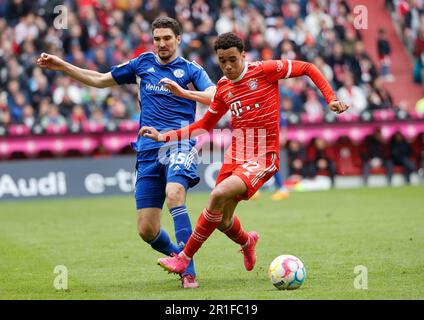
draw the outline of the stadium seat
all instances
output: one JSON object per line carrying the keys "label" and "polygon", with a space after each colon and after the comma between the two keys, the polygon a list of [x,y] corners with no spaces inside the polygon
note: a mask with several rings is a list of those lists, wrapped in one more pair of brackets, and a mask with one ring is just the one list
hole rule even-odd
{"label": "stadium seat", "polygon": [[347,137],[341,137],[334,146],[335,159],[335,163],[336,169],[337,174],[348,176],[360,175],[362,171],[361,168],[361,160],[358,147]]}
{"label": "stadium seat", "polygon": [[23,124],[13,124],[9,126],[8,130],[7,130],[9,135],[14,136],[19,136],[26,135],[30,134],[31,131],[30,128]]}
{"label": "stadium seat", "polygon": [[373,116],[375,120],[380,121],[391,121],[395,119],[395,112],[392,110],[376,110],[374,111],[373,112]]}
{"label": "stadium seat", "polygon": [[337,116],[337,120],[340,122],[358,122],[360,118],[359,115],[352,113],[346,113],[346,112]]}
{"label": "stadium seat", "polygon": [[411,111],[409,114],[412,119],[424,119],[424,113],[419,113],[415,111]]}
{"label": "stadium seat", "polygon": [[115,153],[119,153],[127,147],[130,143],[136,139],[136,136],[131,132],[132,133],[124,134],[115,134],[111,133],[102,135],[100,139],[101,144],[106,152],[111,154]]}
{"label": "stadium seat", "polygon": [[322,115],[310,115],[306,113],[302,113],[304,114],[301,114],[301,122],[305,124],[318,123],[322,123],[324,120],[324,116]]}
{"label": "stadium seat", "polygon": [[50,125],[45,128],[45,133],[50,134],[64,134],[68,132],[68,126],[66,125]]}
{"label": "stadium seat", "polygon": [[86,133],[99,133],[104,131],[105,130],[105,126],[102,124],[90,122],[84,122],[82,126],[82,131]]}
{"label": "stadium seat", "polygon": [[120,131],[126,131],[137,132],[139,127],[139,125],[138,121],[130,120],[121,120],[118,125],[119,132]]}

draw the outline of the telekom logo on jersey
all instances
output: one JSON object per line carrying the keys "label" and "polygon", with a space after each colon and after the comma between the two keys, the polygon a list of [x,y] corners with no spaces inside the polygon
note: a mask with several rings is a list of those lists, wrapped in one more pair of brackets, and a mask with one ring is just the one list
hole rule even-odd
{"label": "telekom logo on jersey", "polygon": [[[245,111],[249,111],[253,108],[250,106],[242,106],[241,101],[238,100],[230,104],[230,108],[231,112],[236,118],[240,118],[243,112]],[[254,108],[258,108],[261,106],[257,103],[255,103],[254,106]]]}

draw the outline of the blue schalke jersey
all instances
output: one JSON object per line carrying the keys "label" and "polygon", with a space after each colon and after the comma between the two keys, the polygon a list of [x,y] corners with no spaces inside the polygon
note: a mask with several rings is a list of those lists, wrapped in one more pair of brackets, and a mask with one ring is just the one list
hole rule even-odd
{"label": "blue schalke jersey", "polygon": [[[202,67],[195,62],[191,62],[181,57],[178,57],[168,64],[161,64],[154,53],[149,52],[142,54],[126,63],[112,67],[111,73],[115,81],[119,84],[137,84],[139,87],[139,101],[140,111],[139,126],[151,126],[156,128],[159,132],[178,129],[192,123],[195,119],[196,103],[197,102],[176,96],[166,88],[164,84],[159,84],[160,80],[166,77],[178,83],[182,88],[187,89],[191,82],[197,90],[203,91],[214,84]],[[136,151],[142,151],[159,148],[163,145],[163,142],[156,142],[150,139],[138,136],[136,147]]]}

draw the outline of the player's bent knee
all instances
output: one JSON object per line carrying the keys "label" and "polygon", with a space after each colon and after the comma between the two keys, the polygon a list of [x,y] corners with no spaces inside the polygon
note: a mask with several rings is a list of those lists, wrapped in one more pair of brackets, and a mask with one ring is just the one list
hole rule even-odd
{"label": "player's bent knee", "polygon": [[224,207],[224,206],[227,201],[229,197],[228,193],[226,192],[225,188],[215,188],[211,193],[210,195],[209,202],[213,207]]}
{"label": "player's bent knee", "polygon": [[169,208],[171,208],[177,206],[183,205],[185,201],[185,191],[184,187],[180,186],[182,187],[173,187],[166,190],[166,202]]}
{"label": "player's bent knee", "polygon": [[160,228],[155,227],[150,224],[146,224],[140,223],[138,225],[138,233],[141,238],[145,241],[148,242],[152,241],[156,237],[160,230]]}
{"label": "player's bent knee", "polygon": [[150,230],[149,230],[141,229],[143,230],[139,230],[139,236],[146,242],[150,242],[156,238],[157,232],[156,233]]}

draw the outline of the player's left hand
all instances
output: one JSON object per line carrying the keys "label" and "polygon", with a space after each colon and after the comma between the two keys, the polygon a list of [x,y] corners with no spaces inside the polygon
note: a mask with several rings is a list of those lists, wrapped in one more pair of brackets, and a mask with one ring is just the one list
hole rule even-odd
{"label": "player's left hand", "polygon": [[149,138],[155,141],[160,142],[164,141],[162,134],[161,134],[153,127],[143,126],[139,131],[139,135],[145,137]]}
{"label": "player's left hand", "polygon": [[164,78],[159,81],[159,84],[164,84],[167,89],[171,91],[174,95],[181,97],[185,97],[185,91],[179,84],[172,80],[168,78]]}
{"label": "player's left hand", "polygon": [[329,106],[330,110],[334,111],[335,113],[340,114],[346,111],[349,107],[348,105],[343,102],[338,100],[333,100],[335,101],[331,101],[328,106]]}

